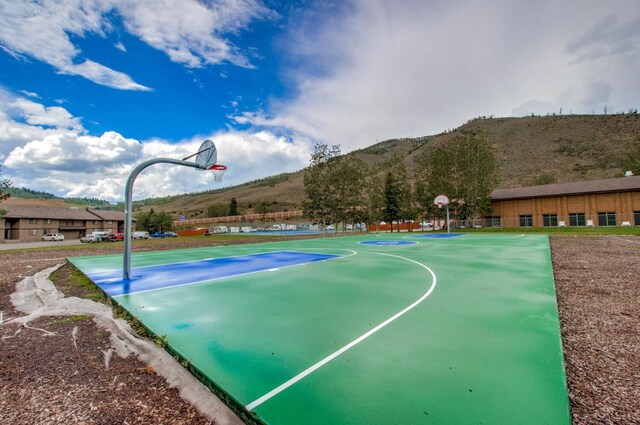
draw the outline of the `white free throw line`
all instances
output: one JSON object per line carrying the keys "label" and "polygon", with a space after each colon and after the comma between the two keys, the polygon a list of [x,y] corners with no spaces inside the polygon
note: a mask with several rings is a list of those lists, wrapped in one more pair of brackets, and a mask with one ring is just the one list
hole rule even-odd
{"label": "white free throw line", "polygon": [[436,285],[436,275],[430,268],[423,264],[407,258],[395,255],[373,252],[369,253],[393,257],[411,262],[427,270],[432,275],[432,283],[429,289],[416,301],[401,311],[378,325],[348,344],[326,357],[310,367],[244,407],[250,411],[307,376],[353,347],[409,311],[426,299],[432,292]]}

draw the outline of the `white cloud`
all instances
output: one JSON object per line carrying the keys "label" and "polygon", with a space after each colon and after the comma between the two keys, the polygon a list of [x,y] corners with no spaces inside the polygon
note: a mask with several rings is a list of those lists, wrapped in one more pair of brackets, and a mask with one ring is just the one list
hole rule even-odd
{"label": "white cloud", "polygon": [[[166,53],[172,61],[195,67],[227,61],[240,66],[251,67],[250,62],[223,35],[238,31],[254,20],[275,16],[257,0],[218,1],[205,3],[191,0],[68,0],[35,2],[23,0],[9,2],[0,2],[0,48],[16,57],[29,56],[54,66],[60,73],[81,76],[104,86],[125,90],[151,90],[145,86],[134,81],[130,76],[89,59],[78,61],[83,52],[72,42],[70,35],[84,37],[91,34],[106,37],[113,26],[107,15],[117,12],[128,32],[138,37],[151,46]],[[116,48],[126,52],[123,43],[117,43]]]}
{"label": "white cloud", "polygon": [[19,92],[29,97],[34,98],[40,98],[40,97],[37,93],[28,91],[26,90],[19,90]]}
{"label": "white cloud", "polygon": [[[338,143],[347,151],[390,138],[434,134],[455,127],[476,116],[486,115],[507,116],[532,111],[543,114],[564,111],[578,113],[600,112],[605,104],[612,110],[625,110],[639,105],[640,81],[634,76],[640,73],[638,42],[640,3],[634,0],[623,0],[605,3],[595,0],[573,2],[434,2],[359,0],[352,6],[319,21],[306,15],[298,22],[290,22],[291,32],[284,43],[293,57],[288,60],[298,66],[288,70],[288,77],[296,86],[298,95],[292,99],[274,102],[269,110],[242,114],[235,118],[240,123],[288,129],[331,144]],[[604,19],[614,11],[614,18]],[[593,49],[604,52],[596,56]]]}
{"label": "white cloud", "polygon": [[64,108],[57,106],[46,106],[21,97],[13,95],[0,87],[0,159],[5,158],[14,149],[25,145],[34,140],[42,140],[47,136],[70,131],[80,133],[85,133],[79,118],[73,116]]}
{"label": "white cloud", "polygon": [[136,180],[133,196],[137,199],[192,192],[233,185],[283,172],[296,171],[306,166],[311,149],[311,142],[303,138],[292,140],[264,131],[248,132],[230,131],[195,137],[175,143],[159,139],[140,141],[126,137],[114,131],[106,132],[100,136],[87,135],[79,120],[60,106],[49,107],[20,97],[13,97],[0,89],[0,161],[4,178],[10,178],[17,187],[23,186],[64,196],[96,197],[113,201],[123,200],[125,182],[134,167],[147,160],[160,157],[182,159],[196,152],[203,140],[210,137],[216,144],[219,152],[218,161],[229,167],[223,184],[214,183],[210,173],[170,164],[158,164],[145,169]]}
{"label": "white cloud", "polygon": [[26,170],[37,167],[38,170],[50,170],[76,172],[89,175],[98,173],[102,174],[107,173],[113,167],[131,163],[140,158],[142,150],[140,142],[132,139],[127,139],[114,132],[106,132],[101,137],[89,136],[80,136],[75,133],[60,133],[46,136],[43,140],[35,140],[13,150],[7,157],[4,164],[10,168],[22,168]]}
{"label": "white cloud", "polygon": [[123,17],[126,29],[148,44],[165,53],[175,62],[182,63],[190,67],[198,67],[208,64],[217,64],[225,61],[244,67],[251,67],[250,62],[234,45],[224,38],[224,34],[238,31],[248,25],[252,20],[275,16],[258,1],[250,0],[202,2],[179,0],[136,1],[120,2],[118,8]]}
{"label": "white cloud", "polygon": [[73,116],[65,109],[58,106],[46,107],[43,105],[23,98],[19,98],[9,104],[9,110],[14,110],[18,115],[23,117],[28,124],[40,126],[52,127],[82,131],[82,126],[79,118]]}

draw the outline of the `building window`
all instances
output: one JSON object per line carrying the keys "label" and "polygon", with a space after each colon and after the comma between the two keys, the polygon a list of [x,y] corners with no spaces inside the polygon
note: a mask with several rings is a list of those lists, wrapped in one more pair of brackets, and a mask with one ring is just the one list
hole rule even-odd
{"label": "building window", "polygon": [[570,226],[573,227],[577,227],[582,226],[583,228],[586,224],[586,217],[585,213],[570,213],[569,216]]}
{"label": "building window", "polygon": [[112,220],[108,220],[107,223],[108,224],[110,225],[114,223],[113,222]]}
{"label": "building window", "polygon": [[28,231],[28,235],[31,236],[36,236],[37,234],[37,229],[29,229]]}
{"label": "building window", "polygon": [[72,220],[66,220],[66,225],[68,226],[72,226],[74,225],[74,221]]}
{"label": "building window", "polygon": [[520,227],[533,227],[533,220],[532,215],[521,215],[519,216],[520,220]]}
{"label": "building window", "polygon": [[43,222],[45,224],[51,224],[51,219],[44,219]]}
{"label": "building window", "polygon": [[501,220],[500,216],[487,216],[486,219],[486,226],[489,227],[501,227]]}
{"label": "building window", "polygon": [[37,224],[37,221],[39,220],[32,218],[30,220],[29,218],[29,223],[32,224]]}
{"label": "building window", "polygon": [[94,220],[93,223],[93,225],[99,225],[100,223],[100,221],[98,220]]}
{"label": "building window", "polygon": [[543,226],[546,227],[557,227],[558,225],[558,219],[557,214],[544,214],[543,217]]}
{"label": "building window", "polygon": [[640,226],[640,211],[634,211],[634,224]]}
{"label": "building window", "polygon": [[614,212],[598,212],[598,222],[599,226],[615,226],[616,224],[616,213]]}

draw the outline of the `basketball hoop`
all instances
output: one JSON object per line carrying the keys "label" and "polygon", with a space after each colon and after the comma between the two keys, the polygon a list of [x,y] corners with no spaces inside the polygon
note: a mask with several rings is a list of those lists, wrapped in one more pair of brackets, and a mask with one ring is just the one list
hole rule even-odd
{"label": "basketball hoop", "polygon": [[449,204],[449,198],[445,195],[440,195],[435,198],[434,203],[436,205],[440,208],[441,208],[444,206]]}
{"label": "basketball hoop", "polygon": [[224,173],[226,172],[227,168],[225,165],[217,164],[213,164],[209,169],[212,173],[216,182],[218,182],[222,181]]}

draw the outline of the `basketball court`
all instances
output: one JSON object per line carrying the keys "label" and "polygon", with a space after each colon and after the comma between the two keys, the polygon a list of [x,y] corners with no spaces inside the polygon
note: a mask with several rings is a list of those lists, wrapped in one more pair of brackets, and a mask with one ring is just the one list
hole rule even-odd
{"label": "basketball court", "polygon": [[112,298],[168,344],[204,382],[227,395],[232,402],[266,424],[571,424],[549,245],[546,235],[524,235],[452,234],[447,237],[405,233],[341,237],[132,254],[130,280],[122,279],[122,255],[69,258]]}

